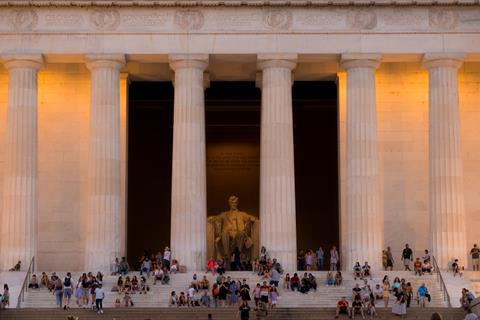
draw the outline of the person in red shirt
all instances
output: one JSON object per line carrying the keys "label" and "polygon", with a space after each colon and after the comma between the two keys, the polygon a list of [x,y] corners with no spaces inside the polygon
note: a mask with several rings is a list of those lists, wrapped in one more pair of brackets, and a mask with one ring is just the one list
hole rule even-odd
{"label": "person in red shirt", "polygon": [[340,314],[347,314],[350,318],[351,314],[349,307],[349,304],[345,297],[342,297],[341,300],[340,299],[337,303],[335,320],[336,319],[338,319]]}
{"label": "person in red shirt", "polygon": [[206,274],[207,273],[210,271],[213,274],[211,275],[215,275],[215,261],[213,257],[211,257],[207,264]]}
{"label": "person in red shirt", "polygon": [[297,274],[298,273],[294,273],[293,277],[291,277],[290,282],[290,286],[292,291],[296,290],[295,289],[299,290],[300,284],[300,280]]}

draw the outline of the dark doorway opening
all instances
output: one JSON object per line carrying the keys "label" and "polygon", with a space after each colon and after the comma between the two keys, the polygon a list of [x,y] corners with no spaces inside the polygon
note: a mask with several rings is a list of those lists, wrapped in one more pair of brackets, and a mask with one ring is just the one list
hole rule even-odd
{"label": "dark doorway opening", "polygon": [[170,244],[171,177],[173,128],[173,88],[170,82],[132,82],[129,87],[128,120],[128,160],[127,168],[128,172],[127,187],[127,253],[129,261],[132,266],[145,251],[155,254],[159,250]]}
{"label": "dark doorway opening", "polygon": [[339,181],[338,164],[338,122],[337,87],[335,82],[321,81],[303,82],[294,82],[293,90],[295,171],[297,228],[297,249],[310,249],[314,251],[321,245],[326,254],[333,245],[339,246],[339,192],[338,185]]}
{"label": "dark doorway opening", "polygon": [[[128,117],[127,252],[131,264],[145,251],[154,253],[170,243],[171,176],[173,125],[173,88],[170,82],[131,82],[129,89]],[[339,245],[338,162],[338,127],[337,88],[335,82],[295,82],[293,89],[293,101],[297,234],[297,248],[316,249],[321,244],[325,251],[333,245]],[[240,197],[239,209],[259,217],[259,172],[260,150],[261,92],[255,86],[254,82],[213,82],[205,94],[206,116],[207,178],[207,214],[212,216],[228,209],[227,196],[234,194]]]}
{"label": "dark doorway opening", "polygon": [[260,115],[261,93],[255,86],[255,82],[212,82],[210,86],[206,91],[205,101],[206,109],[206,137],[207,159],[207,215],[215,215],[228,209],[228,196],[233,195],[240,197],[239,209],[257,217],[259,213],[259,172],[260,150]]}

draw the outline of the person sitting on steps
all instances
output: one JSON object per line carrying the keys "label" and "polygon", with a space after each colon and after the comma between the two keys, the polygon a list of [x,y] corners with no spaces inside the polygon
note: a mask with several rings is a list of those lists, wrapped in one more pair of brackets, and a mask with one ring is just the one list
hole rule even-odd
{"label": "person sitting on steps", "polygon": [[17,264],[13,265],[15,266],[8,270],[11,271],[20,271],[21,269],[21,261],[18,261]]}
{"label": "person sitting on steps", "polygon": [[338,319],[340,314],[345,314],[349,316],[347,317],[351,317],[351,312],[349,308],[349,304],[344,295],[337,303],[336,311],[335,315],[335,319]]}
{"label": "person sitting on steps", "polygon": [[372,274],[370,264],[369,266],[368,261],[365,261],[363,266],[362,267],[362,276],[363,278],[367,277],[371,277],[369,278],[372,279]]}
{"label": "person sitting on steps", "polygon": [[362,279],[362,269],[359,262],[357,261],[354,266],[353,268],[353,272],[354,280],[356,280],[358,278]]}

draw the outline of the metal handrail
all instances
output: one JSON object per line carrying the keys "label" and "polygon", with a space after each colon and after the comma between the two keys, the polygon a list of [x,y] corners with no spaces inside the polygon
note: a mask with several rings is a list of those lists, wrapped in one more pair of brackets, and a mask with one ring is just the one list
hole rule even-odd
{"label": "metal handrail", "polygon": [[27,273],[24,279],[21,290],[18,297],[16,308],[20,308],[21,304],[24,300],[24,296],[26,291],[28,290],[28,286],[30,282],[32,272],[34,272],[35,268],[35,256],[33,256],[31,260],[28,268]]}
{"label": "metal handrail", "polygon": [[448,292],[443,278],[439,267],[437,262],[434,256],[432,256],[434,271],[435,272],[437,273],[437,280],[440,284],[440,288],[442,292],[443,290],[444,299],[447,303],[448,307],[452,307],[449,293]]}

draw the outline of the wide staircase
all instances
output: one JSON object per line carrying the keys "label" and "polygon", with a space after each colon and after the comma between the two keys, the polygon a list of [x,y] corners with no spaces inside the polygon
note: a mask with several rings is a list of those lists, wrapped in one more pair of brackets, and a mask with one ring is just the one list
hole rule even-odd
{"label": "wide staircase", "polygon": [[[336,305],[337,301],[344,295],[351,300],[351,291],[356,283],[363,285],[363,280],[354,280],[352,274],[344,274],[344,281],[341,287],[325,286],[326,272],[312,271],[318,282],[318,290],[304,294],[283,289],[283,281],[280,282],[279,291],[278,308],[330,308]],[[193,277],[193,272],[173,274],[169,285],[153,284],[152,278],[147,280],[150,290],[147,294],[133,294],[132,298],[136,308],[152,308],[167,307],[171,291],[186,292]],[[398,271],[382,272],[375,273],[372,280],[368,280],[373,290],[374,285],[381,282],[384,275],[388,275],[391,281],[396,277],[405,278],[407,282],[411,282],[415,290],[424,282],[432,296],[432,301],[427,307],[440,308],[447,306],[435,275],[415,276],[412,272]],[[55,308],[55,297],[45,287],[35,290],[28,290],[25,294],[25,301],[21,304],[22,308]],[[114,307],[114,302],[117,297],[122,297],[116,292],[111,292],[119,277],[109,275],[104,277],[103,283],[106,293],[103,305],[108,308]],[[260,277],[252,272],[228,272],[224,275],[236,280],[246,279],[251,288],[263,281]],[[74,284],[79,277],[81,273],[73,273]],[[208,273],[209,282],[214,283],[215,277]],[[419,308],[417,302],[412,300],[412,309]],[[199,281],[205,273],[199,271],[197,277]],[[76,308],[75,299],[72,298],[71,308]],[[129,276],[139,276],[139,272],[131,272]],[[383,302],[378,302],[377,307],[383,309]],[[66,272],[56,272],[63,278]],[[303,275],[303,271],[300,271],[299,276]],[[390,301],[393,302],[393,296]]]}
{"label": "wide staircase", "polygon": [[[207,320],[207,314],[211,312],[214,320],[239,320],[236,309],[230,308],[207,309],[198,307],[200,308],[141,308],[119,309],[106,309],[104,314],[99,315],[91,311],[83,309],[60,310],[50,309],[36,309],[0,310],[0,319],[5,320],[53,320],[60,319],[65,320],[70,314],[79,317],[79,320],[98,319],[115,319],[144,320],[148,319],[153,320],[173,320],[198,319]],[[329,320],[334,319],[335,311],[333,308],[321,308],[309,307],[307,308],[278,308],[271,310],[266,318],[262,317],[257,317],[255,312],[252,310],[250,319],[305,320]],[[414,308],[408,311],[407,318],[411,320],[429,320],[432,313],[437,311],[441,314],[444,320],[459,320],[464,319],[465,314],[461,309],[447,308]],[[399,317],[391,314],[390,310],[380,309],[378,314],[382,320],[388,320],[399,319]],[[340,319],[348,319],[345,315]]]}
{"label": "wide staircase", "polygon": [[[228,320],[239,319],[237,310],[234,306],[217,308],[195,307],[168,307],[168,298],[171,291],[181,292],[186,291],[193,277],[193,272],[173,274],[170,285],[153,284],[151,278],[147,280],[150,290],[147,294],[136,294],[132,295],[135,306],[130,308],[114,308],[114,301],[120,294],[111,291],[117,280],[117,276],[106,276],[103,281],[106,293],[106,297],[104,301],[105,314],[99,315],[91,310],[77,307],[73,297],[71,304],[72,308],[68,310],[55,309],[55,297],[45,288],[26,290],[25,299],[21,305],[22,309],[16,309],[0,310],[0,320],[45,320],[66,319],[68,315],[78,316],[79,320],[92,319],[125,319],[136,320],[155,319],[170,320],[193,319],[207,319],[207,314],[211,313],[214,320]],[[313,271],[317,279],[318,291],[305,294],[283,289],[283,281],[280,282],[280,296],[278,306],[269,312],[268,319],[291,320],[302,320],[315,319],[319,320],[334,319],[336,301],[345,295],[351,301],[351,290],[356,283],[363,284],[362,280],[354,280],[351,274],[344,274],[344,284],[339,287],[330,287],[325,285],[326,272]],[[408,311],[408,319],[417,319],[428,320],[433,312],[439,312],[445,320],[459,320],[464,318],[464,312],[457,308],[448,308],[434,274],[418,277],[409,272],[399,271],[377,272],[369,283],[372,287],[381,281],[384,275],[388,275],[391,281],[397,276],[411,282],[415,289],[424,282],[432,295],[432,302],[425,308],[419,307],[416,301],[412,301],[412,306]],[[251,272],[229,272],[224,276],[229,276],[233,279],[238,280],[246,279],[251,288],[263,281],[259,276]],[[379,315],[383,319],[399,319],[391,313],[390,308],[383,308],[383,302],[379,302],[377,306]],[[208,278],[212,284],[216,279],[209,273]],[[256,313],[252,310],[251,319],[261,319],[256,317]],[[197,276],[200,280],[205,272],[197,272]],[[81,273],[73,273],[73,278],[77,280]],[[67,272],[57,272],[58,276],[64,277]],[[131,272],[129,276],[135,275],[139,276],[138,272]]]}

